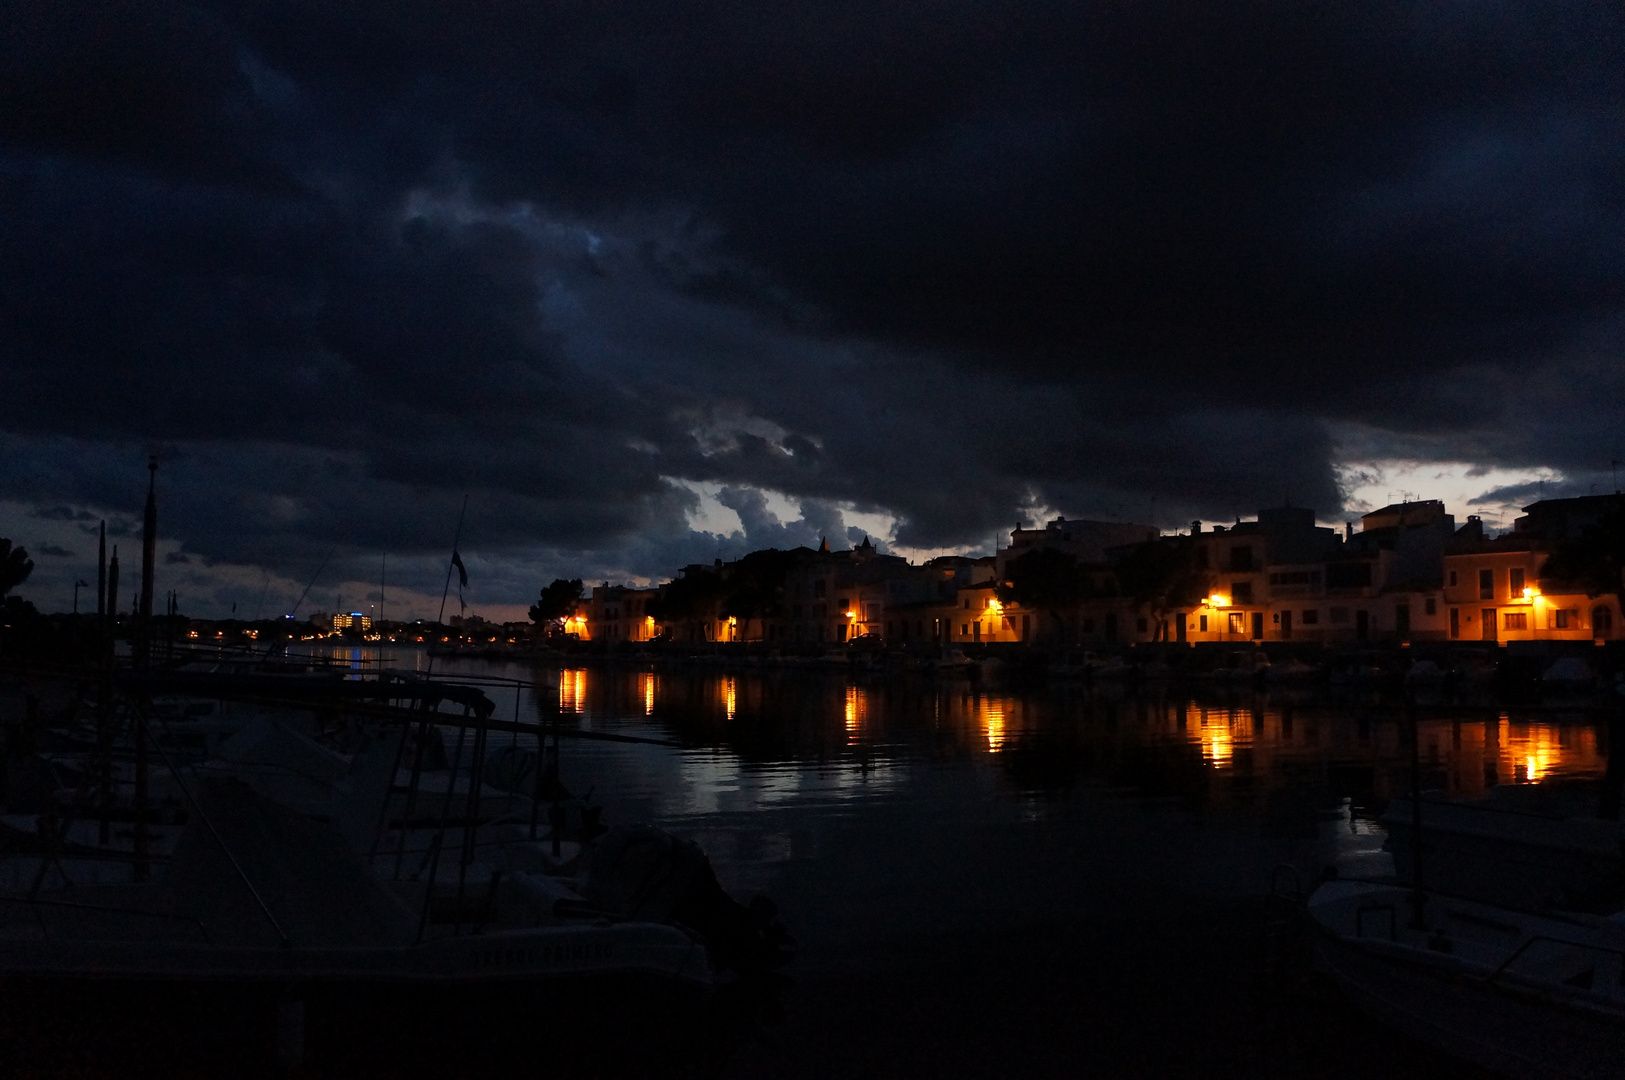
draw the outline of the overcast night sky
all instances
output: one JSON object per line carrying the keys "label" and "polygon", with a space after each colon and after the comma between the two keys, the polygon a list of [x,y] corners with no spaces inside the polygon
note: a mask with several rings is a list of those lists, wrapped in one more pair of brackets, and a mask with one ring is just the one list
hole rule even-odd
{"label": "overcast night sky", "polygon": [[303,612],[375,602],[381,555],[389,553],[390,616],[434,615],[462,498],[470,610],[513,618],[552,576],[661,581],[687,562],[871,533],[902,554],[990,550],[996,532],[1056,514],[1177,524],[1231,520],[1288,499],[1338,523],[1405,490],[1508,525],[1507,508],[1550,494],[1612,490],[1625,394],[1625,19],[1618,4],[1157,2],[680,2],[11,1],[0,22],[0,533],[28,546],[39,567],[22,592],[46,610],[67,609],[75,576],[94,580],[95,522],[104,517],[133,555],[149,447],[160,452],[161,590],[176,589],[188,614],[283,614],[329,555]]}

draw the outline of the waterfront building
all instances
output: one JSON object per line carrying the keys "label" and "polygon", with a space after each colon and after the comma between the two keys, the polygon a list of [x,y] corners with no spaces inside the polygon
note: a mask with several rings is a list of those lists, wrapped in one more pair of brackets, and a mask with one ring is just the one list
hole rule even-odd
{"label": "waterfront building", "polygon": [[1585,529],[1597,526],[1605,514],[1622,512],[1619,495],[1541,501],[1526,507],[1511,532],[1491,540],[1481,529],[1467,530],[1451,544],[1442,558],[1449,639],[1503,642],[1531,640],[1610,640],[1621,634],[1621,613],[1618,588],[1600,592],[1598,583],[1569,582],[1546,573],[1546,564],[1558,546],[1581,537]]}
{"label": "waterfront building", "polygon": [[352,633],[365,634],[371,630],[373,620],[369,615],[358,612],[350,613],[335,613],[331,619],[332,630],[337,633]]}
{"label": "waterfront building", "polygon": [[577,613],[566,618],[564,625],[566,633],[576,634],[583,640],[646,642],[657,636],[656,621],[648,610],[650,601],[661,595],[661,589],[611,585],[606,582],[594,588]]}

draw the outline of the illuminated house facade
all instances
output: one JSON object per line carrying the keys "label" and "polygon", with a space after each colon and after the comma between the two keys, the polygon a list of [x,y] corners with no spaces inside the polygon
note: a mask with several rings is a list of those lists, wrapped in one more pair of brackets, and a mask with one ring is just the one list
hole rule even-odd
{"label": "illuminated house facade", "polygon": [[648,610],[649,602],[661,594],[658,588],[641,589],[627,586],[614,586],[606,583],[593,589],[576,614],[565,621],[565,632],[579,635],[582,640],[598,640],[640,642],[652,640],[657,634],[656,622]]}
{"label": "illuminated house facade", "polygon": [[1460,539],[1443,557],[1450,639],[1501,642],[1528,640],[1610,640],[1621,634],[1621,611],[1617,591],[1595,593],[1576,583],[1557,580],[1543,572],[1555,546],[1575,539],[1607,513],[1621,511],[1621,496],[1593,496],[1580,498],[1543,501],[1524,508],[1524,516],[1516,520],[1512,532],[1491,540],[1481,530]]}

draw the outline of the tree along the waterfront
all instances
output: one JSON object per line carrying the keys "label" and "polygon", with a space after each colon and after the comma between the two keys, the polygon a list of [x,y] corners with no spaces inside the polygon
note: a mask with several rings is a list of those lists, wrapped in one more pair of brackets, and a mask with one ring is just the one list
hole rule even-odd
{"label": "tree along the waterfront", "polygon": [[995,586],[995,595],[1002,604],[1014,604],[1046,613],[1054,619],[1058,635],[1065,637],[1065,612],[1071,610],[1092,594],[1089,578],[1075,555],[1053,548],[1038,548],[1013,559],[1007,564],[1005,580]]}
{"label": "tree along the waterfront", "polygon": [[1115,565],[1117,581],[1123,594],[1146,607],[1154,621],[1153,640],[1163,640],[1170,613],[1198,605],[1209,592],[1210,576],[1198,561],[1198,549],[1187,537],[1164,539],[1138,545],[1125,552]]}
{"label": "tree along the waterfront", "polygon": [[702,625],[716,613],[726,594],[726,587],[720,575],[711,570],[691,568],[665,586],[660,595],[651,599],[645,611],[659,622],[669,624],[683,623],[688,627],[688,637],[692,640],[703,638]]}
{"label": "tree along the waterfront", "polygon": [[584,594],[584,587],[581,579],[557,579],[541,589],[538,602],[529,608],[530,619],[541,629],[548,632],[560,630],[567,619],[576,614]]}
{"label": "tree along the waterfront", "polygon": [[[1625,605],[1625,507],[1616,504],[1603,512],[1595,523],[1584,527],[1579,536],[1559,543],[1540,570],[1543,581],[1584,589],[1589,596],[1614,595]],[[1549,592],[1551,586],[1542,586]]]}
{"label": "tree along the waterfront", "polygon": [[720,612],[724,618],[738,619],[742,637],[748,637],[752,620],[772,618],[782,614],[785,579],[798,560],[796,552],[777,549],[765,549],[747,554],[733,565],[727,584],[727,594]]}

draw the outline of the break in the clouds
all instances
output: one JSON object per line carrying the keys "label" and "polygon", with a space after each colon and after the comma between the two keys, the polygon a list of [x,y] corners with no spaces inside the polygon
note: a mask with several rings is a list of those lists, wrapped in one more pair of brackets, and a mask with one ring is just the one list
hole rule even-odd
{"label": "break in the clouds", "polygon": [[1519,484],[1594,486],[1624,454],[1615,422],[1625,391],[1618,339],[1625,319],[1625,70],[1616,61],[1625,21],[1616,6],[1491,3],[690,4],[118,2],[85,6],[22,0],[2,16],[0,132],[0,526],[44,555],[34,586],[65,595],[102,517],[125,536],[142,497],[145,452],[160,451],[165,571],[215,613],[259,590],[289,606],[314,577],[323,607],[363,593],[387,551],[418,614],[432,614],[461,507],[475,603],[512,614],[553,574],[636,581],[753,547],[877,538],[904,552],[986,547],[995,531],[1049,512],[1158,522],[1229,518],[1286,499],[1336,518],[1406,469],[1450,468],[1468,499],[1521,499]]}

